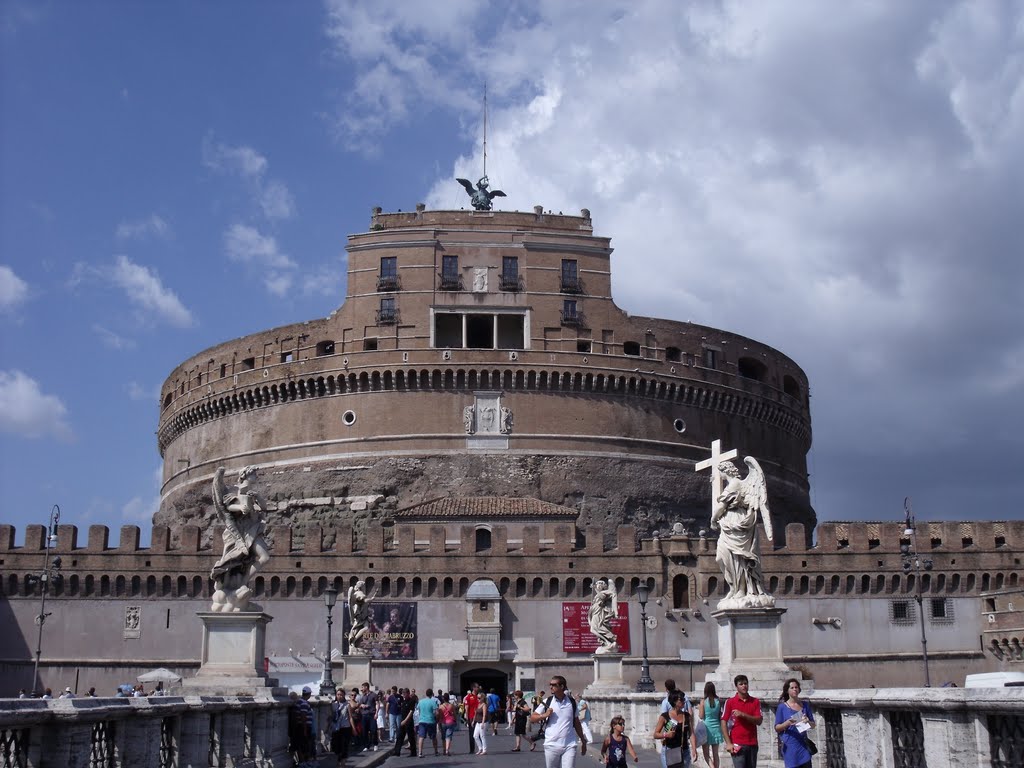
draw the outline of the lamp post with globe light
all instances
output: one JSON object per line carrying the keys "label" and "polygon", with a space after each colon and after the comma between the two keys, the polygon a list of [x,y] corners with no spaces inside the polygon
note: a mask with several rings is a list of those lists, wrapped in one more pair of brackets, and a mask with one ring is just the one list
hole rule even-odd
{"label": "lamp post with globe light", "polygon": [[51,509],[46,533],[43,566],[42,570],[38,575],[32,574],[27,577],[28,582],[33,585],[38,582],[40,586],[40,610],[35,619],[38,626],[37,644],[31,688],[35,692],[38,678],[43,630],[46,618],[52,614],[46,612],[46,598],[51,588],[55,589],[60,586],[63,576],[59,573],[63,560],[58,556],[50,560],[51,549],[57,542],[57,527],[60,517],[60,507],[55,504]]}
{"label": "lamp post with globe light", "polygon": [[930,680],[923,598],[923,585],[921,579],[921,571],[931,571],[933,566],[933,560],[919,557],[916,533],[917,533],[916,522],[911,503],[910,497],[906,497],[904,502],[905,516],[905,528],[902,536],[910,540],[900,545],[903,571],[908,574],[913,571],[915,575],[915,599],[917,603],[920,621],[925,683],[925,687],[930,687]]}
{"label": "lamp post with globe light", "polygon": [[332,610],[336,603],[338,591],[332,584],[324,592],[324,602],[327,608],[327,645],[324,660],[323,678],[320,683],[319,690],[320,695],[333,696],[336,689],[336,685],[332,676],[331,646],[332,642]]}
{"label": "lamp post with globe light", "polygon": [[650,675],[647,638],[647,624],[646,605],[648,601],[650,590],[646,581],[642,581],[637,588],[637,594],[641,609],[642,641],[643,657],[640,677],[636,685],[636,692],[654,692],[656,687]]}

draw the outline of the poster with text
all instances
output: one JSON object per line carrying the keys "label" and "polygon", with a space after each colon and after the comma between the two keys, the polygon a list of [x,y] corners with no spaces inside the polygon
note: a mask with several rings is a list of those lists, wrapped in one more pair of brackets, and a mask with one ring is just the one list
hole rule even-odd
{"label": "poster with text", "polygon": [[[373,659],[417,659],[417,602],[380,602],[374,601],[369,604],[369,613],[366,633],[363,637],[361,646]],[[351,628],[351,622],[347,606],[342,605],[343,623],[342,653],[349,654],[348,635]]]}
{"label": "poster with text", "polygon": [[[587,602],[562,602],[563,651],[569,653],[593,653],[598,647],[598,639],[589,631],[588,614],[591,604]],[[619,602],[617,617],[612,619],[611,625],[619,646],[618,652],[630,653],[630,644],[628,614],[628,603]]]}

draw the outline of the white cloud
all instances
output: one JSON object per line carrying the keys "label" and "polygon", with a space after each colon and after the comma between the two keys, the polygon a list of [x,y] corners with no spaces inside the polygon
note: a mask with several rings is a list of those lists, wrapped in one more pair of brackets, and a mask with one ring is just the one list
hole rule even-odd
{"label": "white cloud", "polygon": [[230,260],[247,265],[259,275],[268,291],[273,295],[282,296],[288,292],[292,283],[291,272],[298,266],[287,255],[281,252],[274,237],[262,234],[254,227],[237,223],[228,228],[224,236],[225,250]]}
{"label": "white cloud", "polygon": [[151,313],[161,320],[173,326],[183,328],[191,327],[194,323],[192,315],[173,292],[164,286],[155,270],[134,263],[126,256],[118,255],[112,271],[112,279],[125,293],[131,303],[145,312]]}
{"label": "white cloud", "polygon": [[0,312],[13,311],[27,299],[29,293],[28,284],[17,276],[11,268],[5,265],[0,265]]}
{"label": "white cloud", "polygon": [[133,380],[128,382],[127,389],[130,399],[134,401],[145,401],[158,402],[160,393],[160,385],[147,388]]}
{"label": "white cloud", "polygon": [[69,440],[73,437],[71,428],[67,422],[67,409],[63,402],[56,396],[43,393],[37,381],[18,370],[0,371],[0,431],[7,432],[31,438],[51,436],[63,441]]}
{"label": "white cloud", "polygon": [[169,235],[169,226],[163,218],[156,214],[152,214],[142,219],[122,222],[117,226],[115,234],[118,240],[141,239],[153,236],[163,238]]}
{"label": "white cloud", "polygon": [[146,526],[152,523],[152,517],[159,508],[160,502],[160,488],[162,480],[162,469],[158,467],[151,475],[152,490],[151,494],[142,494],[134,496],[122,506],[121,517],[127,524],[139,524]]}
{"label": "white cloud", "polygon": [[134,349],[136,345],[135,341],[129,338],[123,336],[97,323],[92,326],[93,332],[97,334],[103,344],[108,347],[115,350],[127,350]]}
{"label": "white cloud", "polygon": [[[806,369],[815,395],[815,484],[824,502],[875,516],[883,494],[929,486],[931,476],[977,476],[977,499],[989,492],[992,469],[969,457],[980,443],[1002,458],[1019,452],[1024,423],[1019,286],[1024,283],[1019,247],[1020,190],[1024,188],[1024,15],[1020,4],[954,2],[919,4],[832,4],[811,2],[639,3],[616,5],[566,1],[531,7],[453,6],[441,20],[403,3],[362,4],[337,0],[328,3],[326,30],[337,52],[355,66],[350,98],[340,107],[336,130],[347,145],[371,148],[430,108],[452,108],[464,116],[470,152],[425,197],[432,209],[467,206],[466,195],[452,179],[480,174],[479,84],[486,78],[492,89],[488,142],[488,176],[510,196],[495,202],[498,209],[592,210],[596,233],[613,236],[613,288],[618,305],[634,313],[689,320],[744,333],[780,348]],[[919,458],[896,472],[892,456]],[[1006,477],[1015,471],[1000,457]]]}
{"label": "white cloud", "polygon": [[245,146],[233,146],[213,141],[212,137],[206,136],[202,143],[202,156],[204,164],[211,169],[235,174],[247,178],[259,177],[266,171],[268,163],[265,157],[251,147]]}
{"label": "white cloud", "polygon": [[331,265],[326,265],[305,274],[302,283],[302,292],[304,296],[325,296],[332,297],[340,303],[344,297],[343,293],[345,274],[343,270],[337,266]]}
{"label": "white cloud", "polygon": [[295,263],[286,255],[281,253],[274,237],[262,235],[256,228],[241,224],[233,224],[225,233],[224,238],[226,251],[230,259],[237,262],[254,264],[265,267],[278,268],[295,268]]}
{"label": "white cloud", "polygon": [[294,199],[287,187],[283,183],[276,181],[270,181],[261,190],[259,202],[262,210],[267,219],[272,220],[289,219],[295,214],[295,204]]}
{"label": "white cloud", "polygon": [[248,146],[233,146],[217,142],[207,135],[202,142],[202,155],[204,165],[220,172],[240,177],[248,187],[253,202],[267,219],[272,221],[292,218],[296,212],[296,206],[294,198],[286,184],[278,180],[267,178],[268,162],[266,158],[253,148]]}

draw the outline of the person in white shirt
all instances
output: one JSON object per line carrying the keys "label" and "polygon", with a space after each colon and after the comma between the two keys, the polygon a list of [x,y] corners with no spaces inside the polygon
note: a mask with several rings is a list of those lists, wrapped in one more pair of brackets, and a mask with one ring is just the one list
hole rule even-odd
{"label": "person in white shirt", "polygon": [[576,709],[576,704],[566,691],[566,679],[558,674],[551,678],[550,687],[553,695],[541,702],[530,718],[532,723],[544,723],[545,739],[545,760],[546,768],[574,768],[575,764],[577,742],[581,745],[580,754],[586,755],[587,743]]}
{"label": "person in white shirt", "polygon": [[578,717],[580,721],[585,739],[588,744],[594,741],[590,724],[591,718],[591,713],[589,704],[582,696],[577,703]]}

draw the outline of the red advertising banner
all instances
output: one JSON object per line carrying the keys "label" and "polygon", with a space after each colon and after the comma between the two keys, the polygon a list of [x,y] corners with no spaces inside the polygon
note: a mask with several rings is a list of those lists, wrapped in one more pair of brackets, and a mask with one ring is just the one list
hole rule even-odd
{"label": "red advertising banner", "polygon": [[[598,648],[598,639],[589,631],[588,614],[591,604],[587,602],[563,602],[562,607],[563,651],[567,653],[592,653]],[[619,646],[618,651],[626,654],[630,653],[629,620],[628,603],[619,602],[617,618],[612,619],[611,625]]]}

